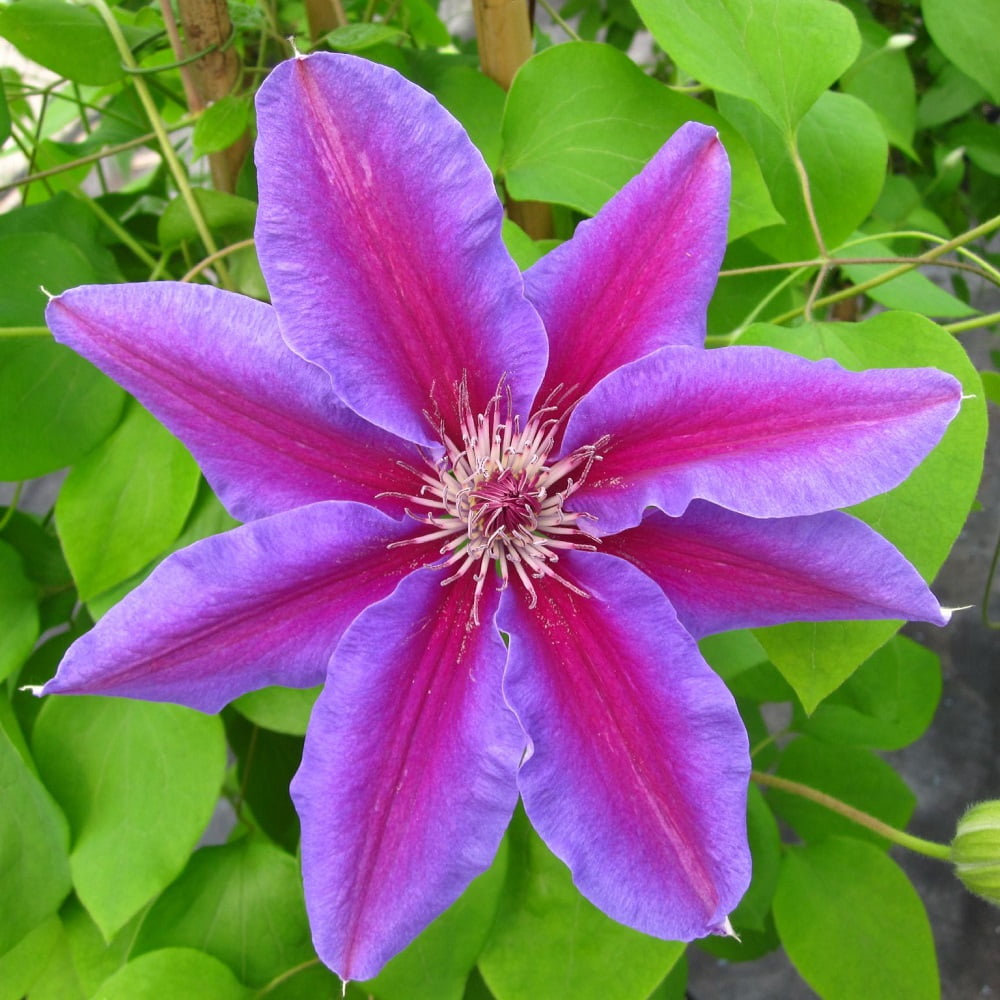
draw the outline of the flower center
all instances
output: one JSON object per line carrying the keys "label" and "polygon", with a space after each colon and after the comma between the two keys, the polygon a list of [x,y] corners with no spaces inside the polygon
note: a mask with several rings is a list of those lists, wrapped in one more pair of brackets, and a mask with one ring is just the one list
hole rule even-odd
{"label": "flower center", "polygon": [[441,584],[448,584],[471,572],[476,585],[470,624],[479,624],[478,603],[492,564],[501,589],[505,589],[513,575],[527,591],[531,608],[538,602],[533,581],[548,577],[583,594],[553,568],[562,549],[594,549],[596,539],[579,526],[579,521],[593,518],[585,513],[565,510],[565,502],[579,489],[605,440],[583,447],[557,460],[549,458],[563,417],[553,417],[555,406],[547,405],[533,415],[522,430],[518,417],[511,417],[509,395],[499,390],[482,414],[473,416],[464,390],[460,387],[461,444],[455,442],[441,429],[444,453],[437,459],[426,458],[427,471],[412,470],[422,482],[418,492],[403,498],[423,509],[406,512],[428,528],[427,532],[401,544],[440,543],[439,557],[432,566],[454,570]]}

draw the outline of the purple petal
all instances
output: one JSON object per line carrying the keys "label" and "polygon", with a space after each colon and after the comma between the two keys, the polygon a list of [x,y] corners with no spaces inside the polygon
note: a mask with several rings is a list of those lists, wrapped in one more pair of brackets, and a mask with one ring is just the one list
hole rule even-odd
{"label": "purple petal", "polygon": [[730,180],[728,159],[714,129],[692,122],[679,129],[642,171],[603,207],[593,220],[580,223],[572,239],[549,253],[525,274],[527,294],[543,318],[550,340],[549,368],[539,398],[543,399],[557,386],[575,387],[573,397],[577,399],[613,370],[668,345],[703,345],[707,306],[715,286],[726,243]]}
{"label": "purple petal", "polygon": [[[439,572],[423,571],[407,576],[392,596],[364,613],[345,635],[332,660],[328,680],[310,721],[302,764],[291,789],[302,823],[302,860],[308,912],[318,955],[344,979],[369,979],[457,897],[491,863],[517,800],[516,770],[526,739],[500,692],[505,646],[492,625],[468,628],[472,604],[471,576],[443,588]],[[479,608],[483,622],[491,621],[497,600],[495,588],[487,588]]]}
{"label": "purple petal", "polygon": [[459,439],[454,412],[455,386],[465,378],[473,411],[481,413],[504,377],[512,384],[515,411],[525,412],[545,368],[546,346],[543,325],[523,295],[522,277],[500,240],[502,213],[488,168],[460,125],[429,95],[387,67],[349,56],[320,53],[278,65],[263,86],[257,100],[260,133],[256,149],[261,200],[256,237],[263,269],[285,334],[294,349],[329,372],[336,390],[351,407],[375,423],[420,443],[436,441],[424,413],[438,406],[452,435]]}
{"label": "purple petal", "polygon": [[754,517],[784,517],[848,506],[899,485],[937,443],[960,405],[961,387],[951,375],[932,369],[847,371],[831,360],[810,361],[769,348],[736,347],[707,351],[680,347],[666,348],[609,376],[583,400],[568,422],[564,451],[611,436],[572,505],[598,517],[595,530],[603,536],[637,524],[645,506],[657,506],[670,515],[680,515],[694,498],[701,498]]}
{"label": "purple petal", "polygon": [[375,499],[378,493],[400,489],[399,461],[416,461],[410,444],[369,425],[339,402],[323,372],[292,353],[281,338],[273,310],[265,304],[207,286],[166,283],[81,287],[51,300],[45,316],[56,338],[79,352],[131,392],[187,445],[232,515],[246,521],[320,500],[356,500],[402,514],[402,505],[393,498]]}
{"label": "purple petal", "polygon": [[800,621],[903,619],[945,624],[948,617],[916,570],[891,544],[862,522],[837,510],[809,516],[755,520],[697,500],[679,517],[669,517],[657,511],[648,511],[640,525],[603,539],[602,551],[628,559],[661,586],[685,628],[697,637],[722,631]]}
{"label": "purple petal", "polygon": [[519,785],[529,818],[553,852],[569,865],[578,889],[612,918],[651,935],[685,941],[719,931],[747,887],[751,871],[744,818],[750,764],[746,733],[729,692],[704,661],[659,588],[629,563],[600,553],[573,552],[559,564],[559,571],[590,596],[581,597],[549,578],[538,582],[538,608],[528,609],[523,590],[512,586],[504,595],[498,622],[512,636],[504,692],[532,741],[532,753],[519,772]]}
{"label": "purple petal", "polygon": [[213,713],[240,694],[269,685],[307,687],[322,683],[330,656],[345,629],[364,607],[384,597],[424,556],[419,546],[386,547],[393,542],[414,535],[413,521],[397,522],[371,508],[349,503],[320,503],[262,519],[198,542],[168,557],[144,583],[130,593],[69,649],[56,675],[40,693],[94,693],[178,703]]}

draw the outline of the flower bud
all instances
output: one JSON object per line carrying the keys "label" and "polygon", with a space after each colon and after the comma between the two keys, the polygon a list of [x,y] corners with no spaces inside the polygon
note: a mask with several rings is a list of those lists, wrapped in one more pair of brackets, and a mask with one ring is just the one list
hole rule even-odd
{"label": "flower bud", "polygon": [[951,859],[955,866],[955,873],[966,888],[996,905],[1000,905],[1000,801],[994,800],[971,806],[958,822],[956,835],[951,846]]}
{"label": "flower bud", "polygon": [[899,33],[891,36],[886,40],[885,49],[890,52],[903,50],[916,42],[917,36],[910,33]]}

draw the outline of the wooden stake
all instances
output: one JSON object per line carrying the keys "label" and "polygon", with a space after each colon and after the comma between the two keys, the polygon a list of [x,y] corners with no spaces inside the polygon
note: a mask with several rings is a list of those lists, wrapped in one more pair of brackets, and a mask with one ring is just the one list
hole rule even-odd
{"label": "wooden stake", "polygon": [[[508,90],[519,67],[532,56],[532,27],[528,0],[473,0],[473,6],[481,67],[486,75]],[[534,239],[550,238],[553,234],[552,215],[548,205],[540,202],[518,202],[508,198],[506,214]]]}
{"label": "wooden stake", "polygon": [[[194,81],[200,96],[206,105],[232,93],[236,87],[241,70],[239,57],[232,44],[227,47],[233,28],[225,0],[177,0],[188,51],[192,54],[213,46],[217,47],[194,64]],[[209,156],[213,185],[220,190],[233,193],[240,168],[250,148],[249,134],[245,133],[232,146]]]}
{"label": "wooden stake", "polygon": [[311,40],[315,41],[335,28],[344,26],[348,23],[341,0],[306,0],[306,11]]}

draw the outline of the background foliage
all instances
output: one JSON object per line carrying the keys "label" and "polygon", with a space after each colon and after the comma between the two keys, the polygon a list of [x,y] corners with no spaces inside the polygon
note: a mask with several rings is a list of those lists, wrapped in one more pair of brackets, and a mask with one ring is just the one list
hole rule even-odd
{"label": "background foliage", "polygon": [[[514,257],[526,267],[627,182],[679,124],[694,118],[719,128],[734,166],[730,249],[710,315],[710,344],[766,344],[854,368],[933,365],[955,373],[970,395],[940,448],[902,486],[855,509],[932,579],[974,505],[986,430],[986,399],[1000,400],[1000,356],[977,372],[961,346],[962,333],[997,323],[973,308],[974,289],[1000,280],[989,237],[1000,225],[998,0],[874,2],[799,0],[568,0],[556,11],[541,1],[533,51],[507,92],[481,72],[469,11],[418,0],[228,2],[229,24],[204,3],[15,0],[0,8],[0,33],[24,58],[0,70],[0,275],[0,480],[13,484],[0,514],[0,779],[0,1000],[165,997],[310,999],[339,995],[340,985],[314,958],[295,859],[299,827],[287,793],[314,693],[273,689],[243,697],[214,718],[173,706],[99,698],[35,699],[18,688],[47,680],[68,644],[175,548],[232,526],[184,448],[119,388],[47,335],[43,297],[80,283],[172,279],[208,281],[263,299],[267,294],[254,254],[253,93],[269,67],[292,51],[326,46],[389,64],[434,93],[468,129],[513,207],[505,234]],[[754,959],[783,948],[809,988],[829,1000],[936,998],[941,993],[932,932],[923,905],[879,834],[803,796],[805,785],[902,830],[915,808],[914,794],[880,754],[915,742],[932,720],[942,687],[939,660],[885,622],[784,626],[708,638],[703,651],[734,691],[751,734],[756,772],[748,819],[755,864],[753,884],[732,918],[743,943],[715,939],[695,945],[755,973]],[[689,988],[684,947],[618,927],[581,898],[563,869],[518,815],[493,868],[372,983],[349,986],[348,996],[392,1000],[653,1000],[679,1000]],[[23,483],[67,469],[52,510],[20,510]]]}

